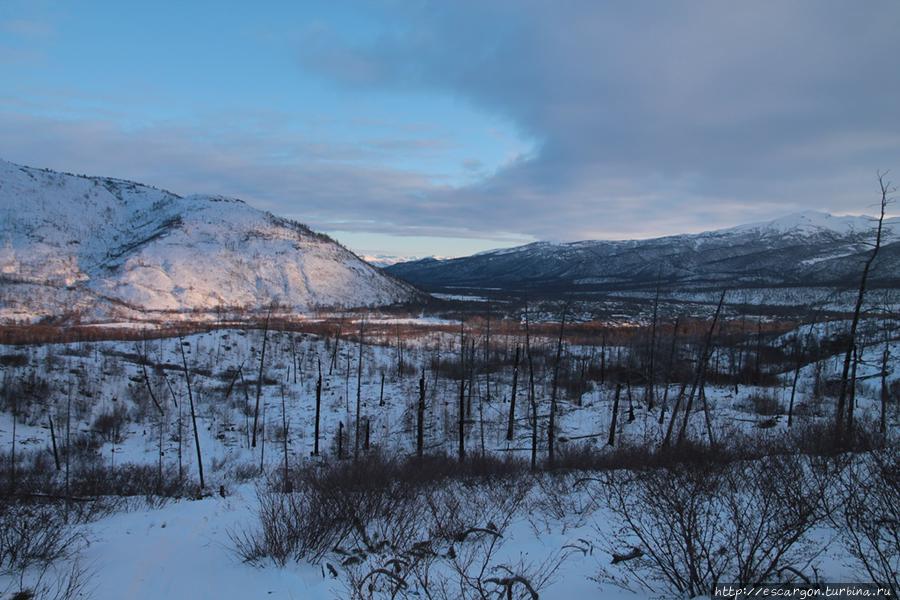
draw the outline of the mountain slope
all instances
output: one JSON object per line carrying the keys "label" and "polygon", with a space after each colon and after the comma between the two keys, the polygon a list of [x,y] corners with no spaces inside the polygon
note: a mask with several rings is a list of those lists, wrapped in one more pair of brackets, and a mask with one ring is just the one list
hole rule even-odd
{"label": "mountain slope", "polygon": [[[428,259],[392,265],[386,270],[410,282],[435,291],[451,288],[497,288],[508,291],[536,292],[637,290],[655,286],[658,279],[669,289],[693,290],[741,286],[756,287],[799,285],[845,285],[857,278],[873,239],[871,218],[863,217],[835,217],[824,213],[808,212],[770,221],[692,235],[681,235],[645,240],[615,241],[585,241],[561,244],[541,242],[449,260]],[[884,245],[872,276],[876,283],[895,286],[900,264],[900,217],[886,220]]]}
{"label": "mountain slope", "polygon": [[299,311],[335,306],[384,305],[412,301],[419,295],[414,288],[363,262],[346,248],[300,224],[255,209],[238,200],[215,196],[180,196],[158,189],[118,179],[77,176],[0,162],[0,319],[55,317],[77,314],[87,318],[138,317],[151,313],[261,308],[274,303]]}

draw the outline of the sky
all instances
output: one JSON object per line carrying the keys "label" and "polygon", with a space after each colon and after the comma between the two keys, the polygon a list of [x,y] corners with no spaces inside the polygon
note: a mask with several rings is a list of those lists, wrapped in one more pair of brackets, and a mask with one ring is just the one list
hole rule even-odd
{"label": "sky", "polygon": [[873,213],[878,199],[876,173],[893,169],[900,180],[900,6],[896,0],[640,0],[569,0],[565,1],[497,0],[326,2],[153,2],[2,0],[0,4],[0,158],[24,165],[137,180],[181,194],[210,193],[232,196],[328,233],[362,255],[456,256],[538,240],[624,239],[709,230],[813,209],[840,214]]}

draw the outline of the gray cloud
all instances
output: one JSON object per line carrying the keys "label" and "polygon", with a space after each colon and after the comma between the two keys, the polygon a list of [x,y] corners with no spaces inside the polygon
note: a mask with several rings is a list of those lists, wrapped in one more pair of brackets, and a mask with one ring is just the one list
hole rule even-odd
{"label": "gray cloud", "polygon": [[513,163],[487,180],[465,188],[433,192],[423,217],[455,226],[489,222],[542,237],[570,238],[588,235],[643,234],[699,229],[806,208],[861,212],[870,208],[875,170],[900,166],[900,43],[894,29],[900,20],[900,3],[886,1],[865,3],[808,1],[739,3],[714,1],[621,3],[586,0],[579,2],[423,2],[416,10],[387,3],[399,27],[363,46],[321,27],[306,39],[301,65],[345,86],[399,89],[437,89],[458,95],[510,119],[540,143],[534,157]]}
{"label": "gray cloud", "polygon": [[[104,102],[123,113],[60,116],[56,106],[32,106],[20,99],[0,96],[0,155],[10,160],[61,169],[131,178],[184,193],[205,192],[232,195],[323,229],[490,239],[632,237],[700,230],[770,217],[805,208],[855,212],[871,211],[876,169],[900,168],[900,9],[897,1],[777,0],[730,2],[715,0],[629,2],[581,0],[558,3],[518,0],[397,3],[385,0],[380,15],[388,30],[364,42],[343,37],[339,22],[305,30],[298,45],[299,67],[351,92],[430,92],[452,96],[512,123],[535,148],[493,172],[476,157],[463,159],[461,167],[475,183],[451,188],[449,174],[396,167],[407,157],[439,157],[452,146],[435,123],[413,123],[401,116],[387,128],[398,134],[337,143],[328,139],[327,126],[318,139],[293,132],[286,114],[210,115],[188,126],[169,123],[124,127],[132,100]],[[45,95],[65,106],[65,92]],[[361,127],[372,120],[363,112],[357,119]]]}

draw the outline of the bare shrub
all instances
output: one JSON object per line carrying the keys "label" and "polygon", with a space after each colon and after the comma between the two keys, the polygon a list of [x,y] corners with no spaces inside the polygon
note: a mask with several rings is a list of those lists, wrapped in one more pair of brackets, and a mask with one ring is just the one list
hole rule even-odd
{"label": "bare shrub", "polygon": [[49,504],[11,502],[0,504],[0,572],[6,574],[24,570],[35,564],[52,562],[66,556],[79,546],[81,539],[77,532],[65,523],[64,514],[59,505]]}
{"label": "bare shrub", "polygon": [[751,411],[756,414],[764,416],[772,416],[784,414],[784,410],[779,400],[771,393],[761,392],[757,392],[752,394],[748,397],[743,405],[745,409]]}
{"label": "bare shrub", "polygon": [[441,598],[528,597],[546,585],[562,558],[560,553],[537,565],[521,561],[511,564],[497,559],[505,542],[504,531],[514,517],[521,514],[533,482],[525,465],[494,459],[479,460],[461,465],[453,459],[391,460],[374,454],[355,463],[326,464],[292,474],[292,493],[280,493],[284,485],[276,480],[258,488],[260,507],[258,527],[231,534],[237,552],[244,560],[258,564],[267,559],[281,565],[300,558],[319,563],[346,585],[350,598]]}
{"label": "bare shrub", "polygon": [[[807,542],[807,533],[825,518],[826,512],[807,461],[796,456],[771,456],[752,461],[737,462],[724,466],[681,466],[673,468],[611,474],[600,489],[618,526],[608,544],[627,581],[631,578],[652,591],[661,585],[668,590],[691,596],[709,594],[718,583],[734,583],[743,586],[781,580],[788,582],[801,578],[818,551]],[[604,573],[606,577],[617,581],[616,574]]]}
{"label": "bare shrub", "polygon": [[864,569],[872,581],[891,590],[891,597],[900,594],[900,451],[895,445],[856,456],[842,473],[837,485],[841,507],[836,513],[835,523],[850,554]]}
{"label": "bare shrub", "polygon": [[92,425],[92,430],[105,442],[120,444],[124,439],[124,429],[127,422],[127,409],[121,404],[117,404],[112,410],[106,411],[99,414],[95,419]]}

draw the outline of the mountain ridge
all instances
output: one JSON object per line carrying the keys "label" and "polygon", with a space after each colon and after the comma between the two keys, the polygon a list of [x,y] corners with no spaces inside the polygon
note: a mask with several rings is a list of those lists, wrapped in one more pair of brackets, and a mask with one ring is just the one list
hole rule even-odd
{"label": "mountain ridge", "polygon": [[78,316],[90,320],[168,315],[195,311],[254,310],[276,303],[296,312],[326,307],[372,306],[403,303],[418,300],[418,290],[371,266],[334,240],[300,223],[258,210],[236,198],[198,194],[183,196],[128,180],[71,174],[23,166],[0,160],[0,276],[5,291],[0,298],[0,320],[30,320]]}
{"label": "mountain ridge", "polygon": [[[429,291],[445,291],[451,288],[477,288],[498,287],[502,290],[529,293],[539,290],[596,292],[645,289],[659,280],[664,287],[686,290],[742,286],[750,287],[812,285],[844,286],[851,283],[870,247],[873,219],[865,216],[835,216],[815,211],[806,211],[770,220],[692,234],[681,234],[638,240],[585,240],[561,243],[539,241],[517,247],[500,249],[448,260],[429,259],[392,265],[385,270]],[[873,282],[891,285],[900,270],[900,217],[885,219],[883,241],[884,247],[873,271]]]}

